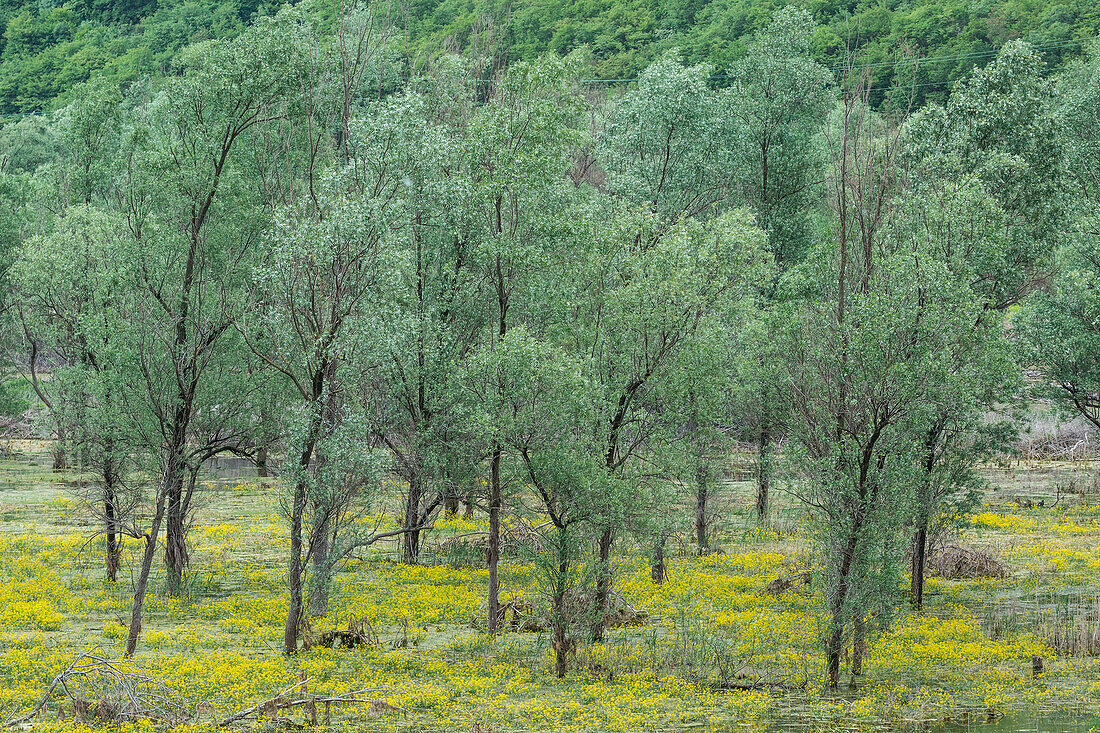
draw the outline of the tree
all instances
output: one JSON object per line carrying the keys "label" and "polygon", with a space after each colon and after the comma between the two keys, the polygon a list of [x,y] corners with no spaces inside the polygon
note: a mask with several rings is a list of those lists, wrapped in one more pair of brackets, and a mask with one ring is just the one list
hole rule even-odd
{"label": "tree", "polygon": [[1042,396],[1053,398],[1062,409],[1081,416],[1094,425],[1100,424],[1100,369],[1096,357],[1100,336],[1096,325],[1100,304],[1097,294],[1100,260],[1097,235],[1100,218],[1100,117],[1095,106],[1100,96],[1100,54],[1094,45],[1084,61],[1070,68],[1061,80],[1058,97],[1061,101],[1058,109],[1059,139],[1066,151],[1065,167],[1069,181],[1067,207],[1070,212],[1067,240],[1057,253],[1057,270],[1048,287],[1032,295],[1012,318],[1012,324],[1022,348],[1023,363],[1042,369],[1044,380],[1035,390]]}
{"label": "tree", "polygon": [[828,616],[825,639],[829,685],[837,686],[843,640],[850,627],[853,634],[852,674],[861,674],[867,612],[888,613],[903,545],[900,530],[911,520],[916,488],[922,479],[920,437],[910,427],[926,424],[928,406],[935,403],[955,345],[969,337],[983,307],[919,239],[890,236],[896,203],[903,186],[897,169],[898,127],[868,109],[866,80],[852,78],[828,135],[832,160],[831,183],[835,241],[803,265],[795,282],[808,287],[806,302],[788,329],[785,344],[790,354],[789,381],[794,412],[792,458],[796,477],[789,490],[812,510],[823,560],[824,597]]}
{"label": "tree", "polygon": [[[810,56],[810,42],[814,25],[809,12],[789,5],[775,14],[770,24],[753,39],[746,52],[730,69],[731,85],[723,94],[722,104],[737,121],[736,185],[739,196],[754,212],[760,227],[767,233],[770,250],[776,262],[778,275],[801,260],[813,235],[812,219],[820,185],[824,182],[824,160],[816,138],[832,98],[832,74]],[[773,433],[782,426],[782,415],[775,412],[784,400],[774,394],[780,386],[771,378],[775,373],[767,365],[782,357],[766,348],[758,354],[763,367],[756,371],[758,395],[753,409],[758,455],[756,512],[760,522],[766,518],[773,471],[771,445]],[[769,287],[769,297],[775,298],[775,282]]]}
{"label": "tree", "polygon": [[925,479],[919,488],[911,579],[911,599],[916,606],[921,606],[929,531],[947,498],[971,496],[980,483],[973,470],[979,460],[1006,445],[1012,431],[1007,421],[991,422],[985,416],[1009,403],[1018,391],[1017,374],[1002,334],[1005,311],[1044,280],[1064,214],[1060,160],[1064,141],[1051,138],[1055,130],[1049,83],[1041,78],[1037,56],[1025,45],[1011,43],[993,63],[958,84],[944,109],[932,104],[906,123],[904,165],[911,186],[899,209],[897,234],[920,242],[949,267],[957,281],[970,285],[972,296],[984,309],[974,322],[969,338],[960,340],[946,361],[953,365],[940,386],[943,396],[919,432],[923,437]]}
{"label": "tree", "polygon": [[[114,309],[130,281],[127,268],[116,261],[116,243],[125,236],[119,219],[83,205],[68,209],[50,233],[28,239],[13,267],[20,314],[31,352],[29,377],[45,403],[58,415],[59,424],[72,425],[86,468],[93,468],[96,476],[93,493],[87,498],[87,510],[102,523],[97,533],[105,535],[105,564],[108,581],[115,582],[120,565],[123,535],[128,533],[136,497],[126,486],[126,474],[134,459],[120,401],[118,345],[114,336],[117,315]],[[36,353],[41,347],[52,351],[62,359],[47,382],[39,380]]]}
{"label": "tree", "polygon": [[[568,209],[574,188],[567,175],[580,140],[578,129],[582,105],[576,80],[580,73],[579,57],[563,60],[548,58],[532,64],[520,63],[509,69],[490,91],[488,101],[475,112],[469,128],[467,156],[471,163],[471,218],[475,233],[474,266],[483,273],[489,328],[481,335],[479,348],[493,351],[530,306],[532,288],[541,285],[538,269],[569,247],[571,228],[561,213]],[[487,430],[489,462],[488,501],[489,531],[487,558],[489,573],[488,610],[488,633],[497,633],[499,618],[499,574],[501,515],[503,504],[502,466],[505,456],[505,444],[493,436],[500,428],[490,424]],[[511,398],[504,381],[486,384],[485,398],[506,407]]]}
{"label": "tree", "polygon": [[[582,283],[571,306],[573,314],[561,337],[578,353],[589,355],[584,363],[597,401],[597,420],[589,429],[600,441],[610,489],[593,520],[600,529],[595,596],[597,614],[591,633],[595,640],[602,639],[611,584],[610,551],[638,489],[646,454],[670,433],[656,401],[664,387],[683,378],[677,370],[693,363],[679,357],[694,348],[707,327],[720,323],[730,304],[752,296],[771,260],[763,250],[762,235],[746,212],[732,211],[705,223],[684,219],[670,227],[652,214],[609,200],[595,217],[600,223],[578,281]],[[699,394],[699,400],[709,400],[711,396]]]}
{"label": "tree", "polygon": [[267,223],[262,173],[248,167],[258,161],[240,153],[264,127],[291,114],[296,65],[302,63],[297,14],[289,10],[263,20],[233,42],[210,42],[194,49],[183,74],[170,82],[165,92],[134,110],[134,128],[124,148],[123,210],[129,235],[119,252],[133,262],[134,281],[129,287],[124,337],[140,376],[129,384],[124,400],[134,412],[135,430],[159,465],[160,478],[135,593],[126,654],[133,655],[141,628],[142,609],[161,524],[165,524],[169,593],[180,593],[188,558],[185,539],[198,471],[205,459],[226,451],[245,451],[248,444],[245,416],[250,414],[251,391],[243,356],[246,352],[233,327],[243,312],[247,274],[255,244]]}

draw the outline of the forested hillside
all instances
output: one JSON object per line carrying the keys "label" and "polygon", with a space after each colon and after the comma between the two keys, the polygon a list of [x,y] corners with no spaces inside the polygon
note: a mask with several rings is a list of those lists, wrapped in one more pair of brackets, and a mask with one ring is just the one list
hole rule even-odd
{"label": "forested hillside", "polygon": [[[633,79],[663,52],[677,46],[688,63],[708,62],[720,78],[743,53],[749,36],[764,27],[783,2],[766,0],[417,0],[379,5],[378,12],[389,17],[408,63],[417,64],[446,50],[461,50],[473,44],[491,52],[497,64],[531,59],[548,50],[563,54],[580,47],[591,49],[590,77],[613,80]],[[177,54],[189,44],[207,39],[235,37],[259,15],[271,14],[282,2],[273,0],[73,0],[65,3],[34,0],[5,0],[0,5],[0,23],[5,27],[0,46],[0,115],[47,111],[66,101],[73,86],[97,74],[125,84],[170,71]],[[1003,0],[996,2],[917,0],[913,2],[842,2],[838,0],[802,0],[796,4],[810,11],[818,25],[812,40],[812,55],[828,65],[840,64],[849,44],[860,49],[860,62],[875,65],[878,85],[890,80],[898,54],[905,50],[924,58],[919,77],[920,96],[942,101],[949,83],[974,66],[984,64],[1008,41],[1019,37],[1032,43],[1053,68],[1080,54],[1083,40],[1096,35],[1100,12],[1089,0]],[[336,0],[304,0],[310,14],[322,23],[338,15]]]}

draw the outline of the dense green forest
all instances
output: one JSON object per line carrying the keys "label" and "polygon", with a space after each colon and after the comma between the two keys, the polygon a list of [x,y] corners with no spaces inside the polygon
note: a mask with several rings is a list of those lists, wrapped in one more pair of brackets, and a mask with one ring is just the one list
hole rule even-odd
{"label": "dense green forest", "polygon": [[[447,50],[461,50],[473,45],[491,53],[496,64],[533,59],[547,50],[564,54],[581,47],[589,48],[591,59],[586,75],[598,79],[631,80],[665,51],[678,47],[688,63],[709,62],[716,77],[727,76],[732,63],[743,55],[749,36],[764,27],[782,3],[772,0],[448,0],[437,3],[419,0],[379,9],[395,27],[395,52],[407,69]],[[35,0],[5,0],[0,5],[0,115],[47,111],[66,101],[73,86],[97,75],[123,84],[174,71],[178,54],[187,45],[211,38],[233,38],[258,16],[272,14],[282,3],[277,0],[75,0],[64,3]],[[1097,35],[1100,10],[1089,0],[976,2],[919,0],[912,2],[840,2],[836,0],[800,0],[817,23],[811,46],[814,57],[829,66],[842,64],[850,47],[858,50],[859,63],[875,65],[877,84],[888,83],[899,57],[908,53],[926,59],[919,71],[920,95],[943,102],[949,84],[975,65],[983,65],[1009,40],[1021,38],[1033,44],[1053,69],[1080,55],[1083,41]],[[315,20],[332,23],[339,14],[336,0],[303,0]]]}
{"label": "dense green forest", "polygon": [[[362,571],[387,541],[404,573],[426,561],[438,522],[454,527],[463,504],[487,523],[474,561],[486,579],[470,622],[494,644],[520,609],[502,586],[517,564],[501,548],[522,532],[526,574],[541,606],[539,666],[552,683],[597,669],[588,663],[613,632],[624,557],[643,568],[646,589],[666,585],[670,554],[718,562],[733,455],[751,465],[741,538],[778,539],[791,573],[775,592],[754,586],[755,607],[782,608],[806,638],[768,641],[788,659],[757,675],[741,620],[711,627],[704,642],[689,642],[694,617],[667,613],[660,627],[699,658],[670,662],[678,674],[716,668],[724,690],[817,695],[863,673],[864,651],[886,647],[898,616],[925,625],[925,605],[972,628],[976,646],[1009,638],[1013,660],[1035,647],[1025,679],[1010,669],[981,694],[983,715],[1041,682],[1042,658],[1068,649],[1059,634],[982,629],[949,598],[925,598],[929,557],[974,527],[1015,522],[984,507],[990,466],[1016,455],[1029,409],[1100,425],[1100,44],[1087,43],[1093,11],[1030,7],[742,7],[345,8],[206,5],[10,8],[2,56],[4,101],[16,115],[0,131],[0,334],[6,413],[72,491],[73,532],[96,551],[82,582],[97,574],[128,658],[164,642],[142,624],[195,591],[194,526],[225,494],[208,478],[212,460],[231,455],[253,470],[279,541],[273,541],[263,654],[284,661],[315,649],[314,623],[333,623],[342,574]],[[1073,623],[1096,649],[1095,554],[1084,555],[1089,605]],[[982,592],[1009,576],[992,554],[980,556]],[[927,706],[935,671],[900,696]],[[358,612],[345,632],[365,637],[371,621]],[[1087,536],[1094,517],[1051,531]],[[967,669],[952,669],[954,690],[970,683]],[[742,591],[765,577],[755,572],[736,581]],[[1095,702],[1096,686],[1074,693]]]}

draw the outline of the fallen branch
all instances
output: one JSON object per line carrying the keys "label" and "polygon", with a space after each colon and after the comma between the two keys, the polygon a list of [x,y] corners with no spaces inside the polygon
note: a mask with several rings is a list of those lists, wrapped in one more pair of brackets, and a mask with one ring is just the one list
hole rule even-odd
{"label": "fallen branch", "polygon": [[157,679],[86,652],[75,659],[52,680],[38,704],[28,714],[7,720],[3,727],[13,727],[29,722],[44,710],[59,688],[71,702],[73,715],[80,722],[116,723],[149,720],[172,727],[193,718],[184,701]]}
{"label": "fallen branch", "polygon": [[[259,714],[273,715],[279,710],[290,709],[301,706],[308,706],[312,717],[316,717],[316,704],[322,704],[326,707],[326,720],[330,706],[334,704],[368,704],[375,708],[381,708],[380,701],[360,698],[359,695],[371,692],[386,691],[390,688],[365,688],[341,694],[318,696],[309,696],[305,691],[309,679],[305,679],[290,686],[277,695],[249,708],[240,711],[226,718],[218,724],[221,728]],[[387,708],[407,712],[402,708],[382,703]],[[294,688],[299,688],[299,692],[291,694]]]}

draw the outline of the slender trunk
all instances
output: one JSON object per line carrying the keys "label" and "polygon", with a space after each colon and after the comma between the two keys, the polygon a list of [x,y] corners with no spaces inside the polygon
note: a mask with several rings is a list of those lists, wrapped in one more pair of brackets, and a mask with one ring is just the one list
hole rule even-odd
{"label": "slender trunk", "polygon": [[918,488],[918,511],[917,526],[914,535],[913,555],[911,569],[911,601],[917,610],[921,609],[923,601],[924,580],[927,561],[927,553],[929,520],[933,507],[931,484],[932,476],[936,463],[936,446],[942,431],[943,423],[937,422],[928,431],[925,442],[924,471],[923,482]]}
{"label": "slender trunk", "polygon": [[310,591],[310,616],[315,617],[324,617],[327,613],[330,591],[332,569],[330,565],[329,553],[331,534],[331,521],[329,512],[322,512],[323,516],[315,530],[314,537],[310,549],[312,557],[313,570]]}
{"label": "slender trunk", "polygon": [[830,605],[830,630],[826,644],[827,666],[829,686],[834,688],[838,685],[843,636],[846,624],[845,608],[849,587],[849,578],[862,522],[862,513],[856,519],[850,532],[842,556],[841,564],[838,570],[836,587],[832,595]]}
{"label": "slender trunk", "polygon": [[665,548],[667,540],[666,534],[662,533],[659,538],[655,546],[651,567],[651,579],[654,584],[663,584],[666,578]]}
{"label": "slender trunk", "polygon": [[765,398],[765,406],[762,414],[760,428],[758,436],[758,481],[756,501],[756,511],[758,521],[762,522],[766,520],[769,502],[771,471],[771,434]]}
{"label": "slender trunk", "polygon": [[134,600],[131,612],[131,619],[128,632],[125,657],[130,658],[135,652],[138,639],[142,629],[142,617],[145,598],[161,525],[165,511],[165,485],[172,475],[178,475],[178,468],[170,465],[162,479],[162,484],[158,491],[158,499],[150,531],[146,536],[146,545],[144,550],[141,568],[135,585]]}
{"label": "slender trunk", "polygon": [[416,564],[419,553],[419,538],[420,506],[423,490],[418,473],[410,477],[405,510],[403,544],[403,561],[407,564]]}
{"label": "slender trunk", "polygon": [[310,466],[322,427],[323,410],[320,401],[323,391],[327,362],[323,359],[312,377],[310,405],[313,412],[307,434],[298,461],[298,477],[295,483],[292,503],[288,584],[289,598],[288,610],[284,628],[284,653],[295,655],[303,612],[302,578],[303,572],[303,526],[308,497],[308,483]]}
{"label": "slender trunk", "polygon": [[606,625],[611,584],[610,551],[614,537],[611,528],[605,528],[598,541],[598,573],[594,603],[595,618],[591,630],[591,638],[594,643],[603,641]]}
{"label": "slender trunk", "polygon": [[113,583],[117,581],[117,575],[121,562],[121,536],[119,531],[117,511],[117,477],[118,471],[114,463],[114,440],[109,438],[104,442],[103,475],[103,498],[105,522],[106,548],[106,567],[108,580]]}
{"label": "slender trunk", "polygon": [[473,498],[471,494],[467,494],[465,501],[464,518],[469,519],[473,518],[474,514],[474,503]]}
{"label": "slender trunk", "polygon": [[491,465],[489,507],[489,532],[487,558],[489,577],[488,604],[488,632],[493,635],[498,632],[500,610],[499,605],[499,578],[498,569],[500,553],[500,516],[502,501],[500,471],[503,451],[499,444],[493,451]]}
{"label": "slender trunk", "polygon": [[284,653],[293,655],[297,650],[297,642],[302,613],[302,555],[303,539],[302,534],[303,517],[306,503],[307,487],[304,478],[296,482],[294,493],[291,520],[291,536],[288,587],[290,597],[284,631]]}
{"label": "slender trunk", "polygon": [[696,483],[697,487],[695,509],[695,522],[697,546],[699,555],[707,554],[709,549],[707,519],[708,489],[708,475],[701,461],[696,473]]}
{"label": "slender trunk", "polygon": [[853,618],[853,645],[851,671],[852,677],[862,675],[862,665],[866,647],[866,643],[865,634],[866,630],[865,620],[862,612],[857,611]]}
{"label": "slender trunk", "polygon": [[552,645],[555,652],[555,674],[559,679],[564,677],[567,669],[568,656],[572,648],[572,641],[568,638],[565,602],[566,590],[568,583],[569,566],[567,533],[565,526],[558,526],[558,563],[557,574],[552,601]]}
{"label": "slender trunk", "polygon": [[911,584],[911,599],[916,609],[920,610],[923,602],[924,579],[926,562],[927,546],[928,520],[923,511],[918,519],[918,526],[915,532],[912,563]]}

